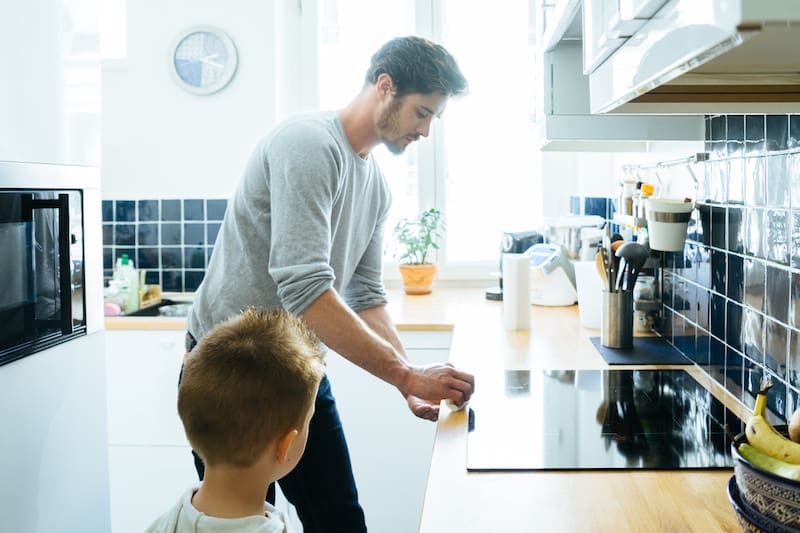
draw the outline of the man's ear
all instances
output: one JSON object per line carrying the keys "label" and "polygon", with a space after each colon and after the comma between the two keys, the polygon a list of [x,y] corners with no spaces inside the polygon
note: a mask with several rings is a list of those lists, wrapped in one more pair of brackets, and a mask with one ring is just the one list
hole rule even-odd
{"label": "man's ear", "polygon": [[293,429],[288,431],[278,438],[275,451],[276,455],[276,461],[280,464],[285,464],[289,459],[289,450],[292,443],[299,433],[297,429]]}
{"label": "man's ear", "polygon": [[386,97],[394,94],[394,83],[391,77],[388,73],[383,73],[378,76],[376,83],[376,87],[381,98],[385,98]]}

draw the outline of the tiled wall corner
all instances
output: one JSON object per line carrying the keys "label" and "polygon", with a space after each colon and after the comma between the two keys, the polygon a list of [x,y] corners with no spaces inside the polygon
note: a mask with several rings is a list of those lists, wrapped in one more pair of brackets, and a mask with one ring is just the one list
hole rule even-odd
{"label": "tiled wall corner", "polygon": [[705,149],[711,155],[698,179],[697,209],[690,225],[686,247],[682,253],[665,254],[663,274],[663,318],[659,331],[746,405],[753,406],[762,376],[769,375],[774,385],[768,397],[770,408],[785,420],[800,403],[800,115],[722,115],[706,117]]}
{"label": "tiled wall corner", "polygon": [[104,277],[106,281],[111,277],[116,260],[125,253],[133,260],[136,268],[146,270],[146,284],[161,284],[162,290],[172,292],[192,292],[198,287],[204,276],[227,206],[227,199],[157,199],[153,200],[102,200],[103,228],[103,259]]}

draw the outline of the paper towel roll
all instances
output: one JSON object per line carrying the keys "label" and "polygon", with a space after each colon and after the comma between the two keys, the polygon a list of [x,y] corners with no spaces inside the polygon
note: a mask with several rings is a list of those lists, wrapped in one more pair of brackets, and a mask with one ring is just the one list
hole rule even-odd
{"label": "paper towel roll", "polygon": [[523,330],[530,329],[530,258],[522,254],[511,254],[505,253],[503,257],[503,318],[506,329],[513,330]]}

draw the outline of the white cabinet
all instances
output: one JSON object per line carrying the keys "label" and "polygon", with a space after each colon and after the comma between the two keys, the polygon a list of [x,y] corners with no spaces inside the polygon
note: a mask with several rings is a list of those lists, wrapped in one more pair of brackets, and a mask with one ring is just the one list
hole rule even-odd
{"label": "white cabinet", "polygon": [[589,77],[582,73],[582,48],[580,42],[566,41],[561,43],[552,50],[544,53],[544,117],[539,123],[540,136],[544,141],[543,150],[580,151],[648,151],[651,141],[702,141],[704,134],[703,116],[647,116],[595,115],[590,113]]}
{"label": "white cabinet", "polygon": [[190,448],[177,413],[177,395],[178,379],[183,353],[184,331],[139,330],[123,331],[106,331],[106,368],[111,519],[112,533],[137,533],[142,531],[157,517],[171,507],[188,487],[198,483]]}
{"label": "white cabinet", "polygon": [[99,0],[86,0],[79,2],[65,2],[61,0],[29,0],[22,2],[0,2],[0,64],[3,68],[3,81],[0,85],[0,160],[40,162],[100,166],[100,127],[101,81],[98,16]]}
{"label": "white cabinet", "polygon": [[184,331],[138,330],[125,331],[115,330],[106,332],[107,380],[109,423],[109,445],[166,446],[188,446],[177,411],[178,378],[184,351]]}
{"label": "white cabinet", "polygon": [[[405,533],[417,530],[425,492],[435,433],[435,423],[415,418],[408,408],[405,401],[396,389],[354,365],[334,352],[327,355],[328,374],[343,424],[349,448],[360,501],[365,511],[368,529],[385,533]],[[448,361],[451,332],[400,332],[411,361],[417,365]]]}

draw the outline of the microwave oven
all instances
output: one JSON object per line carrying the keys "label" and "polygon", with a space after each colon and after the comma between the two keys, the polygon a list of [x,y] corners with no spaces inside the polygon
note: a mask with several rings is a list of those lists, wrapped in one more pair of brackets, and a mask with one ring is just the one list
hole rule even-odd
{"label": "microwave oven", "polygon": [[0,309],[0,366],[86,334],[86,305],[85,301],[83,191],[79,189],[0,188]]}

